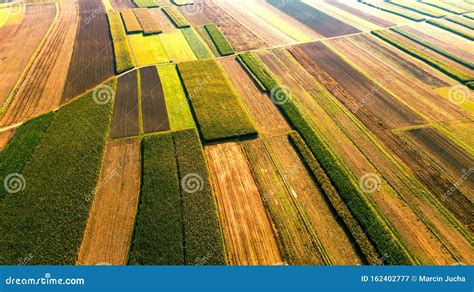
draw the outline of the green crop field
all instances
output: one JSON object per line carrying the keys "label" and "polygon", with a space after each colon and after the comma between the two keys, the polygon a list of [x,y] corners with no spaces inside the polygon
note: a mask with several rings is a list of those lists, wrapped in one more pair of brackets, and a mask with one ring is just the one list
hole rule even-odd
{"label": "green crop field", "polygon": [[212,52],[204,41],[194,29],[195,28],[183,28],[181,31],[186,39],[195,55],[198,59],[209,59],[213,57],[214,56]]}
{"label": "green crop field", "polygon": [[171,7],[166,7],[162,8],[164,12],[165,12],[175,25],[176,27],[181,28],[190,27],[190,23],[187,20],[176,7],[173,7],[169,6]]}
{"label": "green crop field", "polygon": [[227,138],[256,134],[256,128],[244,105],[235,91],[227,77],[218,63],[214,61],[194,61],[179,64],[178,68],[186,89],[199,125],[199,128],[205,140],[209,141]]}
{"label": "green crop field", "polygon": [[234,53],[234,50],[226,38],[217,25],[213,24],[208,24],[204,26],[204,27],[207,32],[215,45],[221,56],[225,56],[230,55]]}
{"label": "green crop field", "polygon": [[133,0],[133,3],[135,3],[137,7],[144,8],[159,7],[158,1],[154,0]]}
{"label": "green crop field", "polygon": [[141,182],[140,200],[129,258],[129,264],[136,265],[184,265],[184,259],[182,209],[182,200],[178,176],[178,171],[172,135],[168,133],[146,137],[142,142],[142,160],[144,161]]}
{"label": "green crop field", "polygon": [[108,13],[108,17],[110,29],[112,35],[114,51],[116,69],[117,73],[121,73],[130,69],[134,67],[134,63],[131,54],[130,48],[120,14],[121,13],[112,12]]}
{"label": "green crop field", "polygon": [[[17,264],[17,259],[31,253],[35,255],[30,264],[54,265],[63,264],[74,265],[85,228],[94,191],[98,177],[106,139],[111,119],[111,102],[99,105],[94,100],[92,91],[57,112],[53,117],[47,129],[41,137],[30,158],[26,163],[21,172],[26,182],[26,188],[14,196],[6,196],[0,203],[1,232],[0,245],[6,247],[0,250],[0,264]],[[115,81],[105,84],[111,88],[115,88]]]}

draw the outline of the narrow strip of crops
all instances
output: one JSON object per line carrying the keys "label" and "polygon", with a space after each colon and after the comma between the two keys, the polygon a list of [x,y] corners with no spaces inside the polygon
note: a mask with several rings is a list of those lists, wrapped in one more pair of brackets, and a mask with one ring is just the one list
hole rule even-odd
{"label": "narrow strip of crops", "polygon": [[144,8],[159,7],[158,1],[154,0],[133,0],[137,7]]}
{"label": "narrow strip of crops", "polygon": [[471,20],[474,20],[474,12],[472,12],[470,13],[465,14],[462,16]]}
{"label": "narrow strip of crops", "polygon": [[183,28],[181,31],[189,44],[195,55],[198,59],[209,59],[213,57],[214,57],[211,51],[193,28],[189,27],[190,28]]}
{"label": "narrow strip of crops", "polygon": [[163,134],[145,137],[142,142],[142,169],[141,185],[139,209],[136,220],[129,258],[129,264],[136,265],[184,265],[182,201],[178,175],[178,170],[172,134]]}
{"label": "narrow strip of crops", "polygon": [[[393,232],[385,218],[375,210],[364,194],[357,188],[356,183],[347,168],[339,162],[317,131],[313,128],[302,114],[298,106],[288,96],[284,100],[288,102],[279,104],[281,109],[296,130],[299,132],[318,161],[331,180],[336,189],[342,197],[355,218],[364,229],[370,239],[380,254],[385,255],[389,264],[412,264],[417,262],[413,255],[405,248],[401,240],[397,234]],[[246,64],[246,68],[264,85],[267,91],[271,93],[276,90],[283,94],[287,94],[283,91],[277,89],[281,88],[277,80],[259,58],[248,52],[239,55],[239,59]]]}
{"label": "narrow strip of crops", "polygon": [[189,22],[187,20],[176,7],[163,7],[162,9],[175,25],[176,27],[181,28],[189,27],[191,26]]}
{"label": "narrow strip of crops", "polygon": [[474,78],[473,76],[443,62],[412,46],[400,41],[385,31],[372,31],[372,34],[384,40],[398,48],[403,51],[417,58],[434,67],[449,76],[463,83],[466,83],[473,80]]}
{"label": "narrow strip of crops", "polygon": [[290,132],[290,139],[305,163],[321,187],[326,197],[338,215],[343,221],[345,226],[355,240],[358,246],[368,263],[373,265],[382,263],[374,247],[368,238],[363,229],[354,217],[341,196],[336,190],[332,184],[329,178],[300,135],[296,131]]}
{"label": "narrow strip of crops", "polygon": [[225,254],[222,234],[219,223],[215,200],[210,183],[209,172],[205,160],[204,154],[198,134],[197,129],[189,129],[173,133],[173,137],[178,165],[179,175],[183,205],[184,237],[186,254],[185,256],[186,264],[191,265],[203,264],[208,265],[221,265],[225,264]]}
{"label": "narrow strip of crops", "polygon": [[[88,218],[91,201],[99,175],[107,134],[111,119],[111,102],[98,104],[93,92],[89,92],[79,99],[61,109],[54,115],[50,124],[22,171],[25,181],[24,190],[13,196],[7,196],[0,203],[0,264],[18,264],[18,259],[32,253],[31,265],[74,265]],[[115,81],[105,84],[114,90]]]}
{"label": "narrow strip of crops", "polygon": [[412,11],[432,17],[439,18],[446,16],[446,12],[434,7],[427,6],[422,3],[414,1],[394,0],[389,0],[389,3],[393,4]]}
{"label": "narrow strip of crops", "polygon": [[464,32],[454,27],[448,25],[438,20],[429,19],[429,20],[425,21],[428,23],[441,28],[458,35],[472,41],[474,40],[474,35]]}
{"label": "narrow strip of crops", "polygon": [[391,7],[387,5],[380,2],[373,2],[362,0],[364,1],[359,1],[362,3],[381,10],[387,12],[415,21],[423,21],[425,18],[413,13],[410,13],[396,7]]}
{"label": "narrow strip of crops", "polygon": [[421,2],[427,5],[429,5],[448,12],[458,14],[462,14],[467,12],[467,10],[457,7],[449,3],[444,2],[439,0],[422,0]]}
{"label": "narrow strip of crops", "polygon": [[428,42],[427,41],[412,34],[403,30],[403,29],[397,27],[393,27],[392,30],[415,42],[436,52],[454,61],[471,69],[474,69],[474,64],[470,62],[452,54]]}
{"label": "narrow strip of crops", "polygon": [[122,11],[121,10],[121,14],[127,33],[135,33],[142,32],[143,30],[132,9],[126,9]]}
{"label": "narrow strip of crops", "polygon": [[108,12],[108,19],[113,42],[116,70],[117,73],[121,73],[135,67],[131,56],[131,51],[129,46],[124,28],[121,17],[119,12]]}
{"label": "narrow strip of crops", "polygon": [[179,71],[184,84],[202,134],[205,140],[210,141],[234,137],[253,135],[257,134],[256,127],[242,101],[231,84],[220,65],[215,60],[200,60],[178,64]]}
{"label": "narrow strip of crops", "polygon": [[464,18],[460,16],[449,16],[451,17],[446,17],[446,20],[450,21],[456,24],[463,26],[472,30],[474,30],[474,24],[471,20]]}
{"label": "narrow strip of crops", "polygon": [[193,0],[171,0],[171,2],[177,6],[191,5],[195,3],[194,2]]}
{"label": "narrow strip of crops", "polygon": [[213,24],[206,24],[208,25],[204,25],[205,30],[206,30],[214,44],[215,44],[217,49],[221,55],[222,56],[232,55],[234,52],[234,50],[226,38],[217,25]]}
{"label": "narrow strip of crops", "polygon": [[[50,113],[29,121],[28,121],[16,130],[14,135],[3,151],[0,154],[0,181],[5,183],[9,186],[13,181],[13,180],[6,179],[8,175],[12,179],[18,174],[20,174],[24,166],[30,158],[36,146],[40,140],[44,132],[47,128],[54,114]],[[0,200],[7,194],[9,190],[6,190],[3,184],[0,193]]]}

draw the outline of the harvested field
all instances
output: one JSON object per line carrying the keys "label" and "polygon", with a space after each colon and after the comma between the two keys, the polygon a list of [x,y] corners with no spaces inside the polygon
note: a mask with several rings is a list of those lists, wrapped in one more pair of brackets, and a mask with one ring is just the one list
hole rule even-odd
{"label": "harvested field", "polygon": [[[311,69],[313,63],[309,59],[305,60],[302,55],[298,55],[298,60],[305,65],[300,65],[285,49],[275,49],[274,51],[281,63],[277,67],[284,66],[315,99],[305,99],[303,95],[294,95],[295,99],[305,111],[306,115],[321,134],[332,151],[352,172],[355,176],[359,178],[368,173],[381,173],[398,191],[398,195],[390,186],[382,184],[380,190],[372,194],[372,197],[408,245],[415,253],[422,263],[431,263],[446,264],[455,261],[454,257],[462,261],[471,261],[468,250],[472,248],[464,233],[449,218],[431,197],[429,193],[418,184],[413,176],[406,172],[406,168],[395,161],[386,148],[381,147],[379,143],[367,136],[368,130],[352,118],[352,113],[343,107],[319,82],[323,82],[320,73]],[[305,67],[311,74],[304,70]],[[413,235],[416,229],[416,236]]]}
{"label": "harvested field", "polygon": [[189,27],[191,28],[185,28],[181,29],[182,34],[183,34],[192,50],[195,56],[199,59],[209,59],[214,57],[214,56],[212,52],[205,42],[199,35],[195,30],[196,29]]}
{"label": "harvested field", "polygon": [[[55,5],[51,4],[46,5],[30,5],[26,7],[25,16],[21,24],[7,26],[0,28],[0,35],[2,38],[2,42],[0,42],[0,63],[2,70],[0,70],[0,105],[3,107],[11,93],[12,98],[15,93],[13,90],[17,81],[22,74],[29,61],[33,57],[53,20],[56,12]],[[21,50],[19,50],[19,44],[21,44]]]}
{"label": "harvested field", "polygon": [[[172,133],[176,153],[181,191],[183,213],[184,229],[183,231],[186,251],[186,264],[191,265],[221,265],[225,264],[225,250],[222,233],[219,222],[219,217],[215,200],[210,182],[210,177],[201,143],[196,129],[191,129]],[[203,264],[203,258],[206,259]]]}
{"label": "harvested field", "polygon": [[223,0],[225,1],[214,1],[220,8],[224,10],[243,25],[255,33],[270,46],[274,46],[288,44],[295,42],[295,40],[288,35],[284,33],[284,31],[277,28],[268,23],[265,19],[259,17],[253,12],[253,8],[248,8],[243,1],[236,2]]}
{"label": "harvested field", "polygon": [[[431,121],[442,122],[447,122],[471,119],[470,115],[461,109],[455,104],[446,99],[442,98],[434,91],[410,75],[406,74],[405,70],[399,70],[389,62],[387,56],[379,54],[380,46],[371,38],[367,36],[354,36],[349,38],[328,40],[329,45],[343,55],[346,59],[355,64],[368,76],[378,84],[396,94],[408,106],[420,115],[427,116]],[[424,73],[426,78],[430,77],[429,73]],[[368,105],[359,104],[359,107]],[[410,87],[405,86],[409,83]]]}
{"label": "harvested field", "polygon": [[163,32],[167,32],[175,30],[176,28],[161,8],[149,8],[149,9],[155,17],[155,20],[159,22],[160,28]]}
{"label": "harvested field", "polygon": [[238,96],[220,65],[215,61],[195,61],[178,64],[180,75],[186,88],[188,96],[191,102],[199,127],[204,139],[208,141],[241,136],[253,135],[257,134],[254,124],[239,96]]}
{"label": "harvested field", "polygon": [[278,239],[274,233],[271,223],[267,215],[261,196],[253,178],[248,162],[239,144],[235,143],[228,143],[206,147],[205,151],[211,175],[214,191],[216,195],[218,208],[226,246],[227,263],[231,265],[275,265],[283,262],[280,252]]}
{"label": "harvested field", "polygon": [[141,99],[144,133],[147,134],[155,132],[166,131],[170,129],[170,123],[169,123],[167,110],[165,102],[161,79],[159,78],[157,70],[155,66],[140,68],[141,92]]}
{"label": "harvested field", "polygon": [[[452,4],[448,1],[432,0],[424,0],[420,2],[422,2],[427,5],[429,5],[437,8],[451,13],[460,14],[467,13],[468,11],[469,10],[463,9]],[[456,1],[451,1],[454,2]]]}
{"label": "harvested field", "polygon": [[365,0],[360,1],[360,2],[370,6],[381,10],[387,12],[415,21],[421,21],[425,19],[426,18],[421,15],[413,12],[403,8],[394,5],[390,5],[384,2],[381,1]]}
{"label": "harvested field", "polygon": [[122,76],[117,79],[117,87],[113,113],[112,123],[110,132],[110,136],[112,139],[136,136],[139,134],[139,118],[138,95],[137,71],[132,71]]}
{"label": "harvested field", "polygon": [[201,4],[203,13],[206,15],[209,20],[207,23],[214,23],[218,26],[230,43],[233,48],[238,52],[243,51],[257,49],[265,47],[266,43],[248,29],[241,24],[216,4],[212,2],[206,2]]}
{"label": "harvested field", "polygon": [[[314,229],[326,251],[333,265],[358,265],[364,263],[355,244],[348,233],[344,229],[341,223],[336,220],[337,216],[328,203],[320,187],[316,184],[299,155],[291,144],[287,135],[277,137],[269,138],[266,143],[269,150],[282,176],[289,186],[292,193],[296,194],[296,200],[299,207],[305,211],[309,223]],[[334,242],[338,243],[336,246]]]}
{"label": "harvested field", "polygon": [[185,17],[190,23],[194,28],[200,27],[206,24],[214,22],[203,12],[203,11],[205,7],[205,3],[195,3],[192,7],[195,9],[190,9],[186,6],[182,7],[178,7],[178,9]]}
{"label": "harvested field", "polygon": [[252,116],[256,123],[259,133],[266,135],[271,135],[279,133],[285,133],[289,131],[290,127],[275,104],[274,104],[269,96],[261,92],[249,75],[245,72],[241,65],[233,58],[220,59],[220,62],[226,72],[238,93],[242,98]]}
{"label": "harvested field", "polygon": [[140,180],[140,145],[137,139],[118,141],[109,141],[105,148],[105,156],[103,161],[99,179],[95,189],[86,229],[76,264],[81,265],[94,265],[102,263],[108,263],[112,265],[126,265],[137,209]]}
{"label": "harvested field", "polygon": [[170,7],[163,7],[162,9],[165,13],[167,15],[177,28],[181,28],[190,27],[190,23],[188,21],[181,13],[176,7],[168,6]]}
{"label": "harvested field", "polygon": [[[62,98],[62,103],[94,87],[114,75],[114,59],[112,42],[108,27],[106,15],[100,0],[91,0],[87,1],[78,1],[79,8],[80,22],[74,46],[72,58],[66,83]],[[96,16],[91,19],[92,12]]]}
{"label": "harvested field", "polygon": [[472,30],[474,29],[474,22],[461,16],[450,16],[445,18],[449,21],[457,24],[463,26]]}
{"label": "harvested field", "polygon": [[24,76],[15,91],[15,95],[6,111],[0,120],[0,125],[5,126],[18,123],[47,112],[51,111],[60,105],[64,86],[68,72],[70,62],[79,19],[75,3],[70,3],[64,2],[59,5],[58,17],[51,27],[50,33],[39,50],[34,60],[24,73]]}
{"label": "harvested field", "polygon": [[121,12],[138,7],[130,0],[108,0],[110,1],[112,6],[115,11],[121,11]]}
{"label": "harvested field", "polygon": [[[395,24],[400,24],[409,23],[411,20],[387,11],[385,11],[363,3],[364,2],[354,1],[338,1],[336,2],[342,3],[348,6],[356,9],[375,17],[380,18]],[[333,2],[332,0],[331,3]]]}
{"label": "harvested field", "polygon": [[[317,43],[299,46],[315,63],[311,69],[319,71],[319,78],[325,78],[325,87],[333,94],[350,110],[355,109],[349,100],[356,98],[364,98],[368,96],[373,96],[370,100],[365,100],[362,107],[356,107],[355,116],[396,156],[407,165],[413,175],[418,179],[430,190],[434,193],[445,193],[451,186],[451,182],[443,177],[442,173],[435,167],[430,165],[428,161],[424,158],[424,154],[410,147],[399,138],[387,131],[392,126],[405,124],[418,125],[425,123],[421,118],[407,108],[396,101],[392,95],[382,89],[375,92],[370,88],[379,88],[370,80],[341,59],[321,43]],[[453,215],[466,225],[470,224],[464,214],[469,214],[469,204],[464,197],[456,196],[457,201],[440,201],[445,207],[451,210]],[[381,116],[377,117],[376,112],[383,112],[385,107],[392,107],[393,115]],[[292,50],[292,54],[298,56],[297,50]],[[371,108],[377,103],[384,101],[375,108]],[[347,92],[342,96],[340,90]],[[391,120],[385,120],[388,116]],[[434,197],[435,201],[440,199]],[[326,77],[328,73],[330,78]]]}
{"label": "harvested field", "polygon": [[173,131],[187,129],[196,127],[185,92],[183,87],[175,65],[170,64],[170,65],[161,66],[158,68],[158,72],[163,88],[170,125]]}
{"label": "harvested field", "polygon": [[128,264],[135,265],[185,265],[185,256],[183,232],[183,220],[182,203],[175,150],[171,133],[167,133],[145,137],[142,143],[143,155],[142,153],[143,168],[142,172],[139,209],[134,229],[133,237]]}
{"label": "harvested field", "polygon": [[396,25],[395,24],[389,21],[379,17],[375,16],[364,11],[351,6],[350,5],[343,2],[337,1],[330,1],[329,4],[334,6],[340,9],[363,19],[370,22],[382,27],[386,28],[392,26]]}
{"label": "harvested field", "polygon": [[325,37],[331,37],[352,34],[360,32],[361,31],[315,8],[305,3],[298,1],[287,2],[286,0],[267,0],[267,2],[291,16]]}
{"label": "harvested field", "polygon": [[15,131],[14,129],[12,130],[7,130],[0,132],[0,151],[3,151],[13,136]]}
{"label": "harvested field", "polygon": [[166,52],[169,59],[175,63],[191,61],[197,60],[197,59],[183,34],[182,34],[181,30],[175,30],[170,32],[164,33],[159,36],[160,41],[162,44]]}
{"label": "harvested field", "polygon": [[125,9],[121,11],[121,14],[127,33],[135,33],[142,32],[143,30],[132,9]]}
{"label": "harvested field", "polygon": [[277,233],[282,243],[283,253],[284,260],[293,265],[310,264],[329,264],[330,261],[313,228],[307,220],[307,216],[294,201],[293,193],[290,193],[290,188],[281,176],[280,172],[275,165],[265,143],[260,140],[244,143],[244,149],[250,163],[250,167],[254,176],[256,183]]}
{"label": "harvested field", "polygon": [[444,19],[440,20],[436,20],[430,19],[426,21],[428,23],[446,30],[450,32],[472,41],[474,40],[474,35],[471,29],[465,27],[449,21]]}
{"label": "harvested field", "polygon": [[143,33],[146,35],[154,34],[158,34],[162,32],[161,26],[159,22],[156,20],[155,16],[149,9],[143,8],[135,8],[137,9],[133,9],[133,11],[138,21],[143,29]]}
{"label": "harvested field", "polygon": [[389,3],[393,4],[418,13],[431,17],[437,18],[441,18],[447,15],[448,13],[444,10],[442,10],[436,7],[424,4],[423,2],[408,2],[401,0],[390,0]]}
{"label": "harvested field", "polygon": [[115,62],[115,68],[117,73],[119,74],[131,69],[134,67],[134,63],[132,59],[132,55],[130,47],[127,38],[124,26],[119,12],[108,12],[108,16],[109,24],[113,42]]}
{"label": "harvested field", "polygon": [[168,63],[169,59],[164,48],[159,36],[154,35],[150,35],[146,36],[142,34],[134,34],[128,36],[128,37],[136,63],[138,67],[145,66],[154,65],[152,64]]}

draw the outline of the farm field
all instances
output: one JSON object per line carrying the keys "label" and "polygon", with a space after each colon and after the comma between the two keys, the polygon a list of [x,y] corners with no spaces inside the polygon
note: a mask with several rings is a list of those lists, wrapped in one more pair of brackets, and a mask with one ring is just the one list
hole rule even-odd
{"label": "farm field", "polygon": [[78,256],[77,265],[94,265],[102,263],[109,263],[115,265],[125,265],[130,244],[137,209],[140,180],[140,148],[137,138],[132,140],[114,141],[108,142],[105,148],[105,155],[99,179],[95,190],[84,236]]}
{"label": "farm field", "polygon": [[299,266],[422,265],[427,266],[474,265],[474,100],[473,1],[421,0],[247,0],[243,1],[211,0],[178,1],[166,0],[8,0],[0,6],[0,265],[229,266]]}

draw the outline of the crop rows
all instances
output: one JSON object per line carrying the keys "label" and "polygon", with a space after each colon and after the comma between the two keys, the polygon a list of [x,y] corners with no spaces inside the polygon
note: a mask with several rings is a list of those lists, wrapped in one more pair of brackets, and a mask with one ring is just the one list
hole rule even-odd
{"label": "crop rows", "polygon": [[225,56],[230,55],[234,53],[234,50],[226,38],[217,25],[213,24],[206,24],[208,25],[204,25],[204,27],[211,39],[215,45],[221,56]]}
{"label": "crop rows", "polygon": [[179,70],[197,119],[200,130],[205,140],[209,141],[246,135],[256,135],[257,131],[254,124],[240,98],[235,91],[220,65],[215,61],[210,61],[201,60],[190,62],[182,63],[178,65]]}
{"label": "crop rows", "polygon": [[360,2],[375,8],[406,18],[415,21],[423,21],[425,18],[413,13],[408,12],[398,8],[399,7],[390,6],[381,2],[371,1],[361,0]]}
{"label": "crop rows", "polygon": [[450,17],[446,17],[446,20],[450,21],[456,24],[463,26],[472,30],[474,30],[474,24],[471,20],[463,18],[464,17],[458,16],[448,16]]}
{"label": "crop rows", "polygon": [[127,33],[135,33],[142,32],[143,30],[132,9],[126,9],[121,11],[121,14]]}
{"label": "crop rows", "polygon": [[168,133],[145,137],[142,142],[142,159],[143,163],[142,170],[139,210],[137,215],[128,263],[134,265],[184,265],[184,251],[182,205],[182,200],[178,175],[178,169],[172,135]]}
{"label": "crop rows", "polygon": [[474,64],[469,61],[470,60],[465,60],[454,55],[428,42],[417,36],[407,32],[402,29],[397,27],[393,27],[392,30],[413,41],[434,51],[463,65],[471,69],[474,69]]}
{"label": "crop rows", "polygon": [[[362,225],[371,241],[372,241],[380,254],[387,255],[389,264],[408,264],[416,262],[404,248],[398,237],[393,233],[388,224],[373,208],[364,195],[359,191],[355,185],[354,180],[349,173],[349,170],[340,163],[325,143],[323,139],[315,129],[311,127],[299,108],[290,98],[287,98],[288,102],[281,104],[280,107],[293,126],[301,135],[329,177],[339,193],[343,196],[345,202],[358,222]],[[256,57],[250,53],[245,53],[240,55],[241,60],[247,65],[247,69],[251,71],[256,78],[264,85],[267,91],[271,92],[277,88],[281,87],[265,65]]]}
{"label": "crop rows", "polygon": [[195,28],[188,27],[190,28],[183,28],[181,31],[189,44],[195,55],[198,59],[209,59],[213,57],[213,55],[211,51],[204,42],[194,29]]}
{"label": "crop rows", "polygon": [[391,35],[385,31],[372,31],[372,34],[384,40],[407,53],[425,62],[441,71],[446,74],[454,78],[463,83],[466,83],[473,80],[474,77],[467,73],[463,72],[456,68],[437,59],[414,47],[398,40]]}
{"label": "crop rows", "polygon": [[189,27],[191,26],[189,22],[187,20],[176,7],[165,7],[161,9],[165,12],[175,25],[176,27],[181,28]]}
{"label": "crop rows", "polygon": [[133,9],[133,11],[140,24],[143,29],[143,33],[146,35],[154,34],[158,34],[162,32],[160,25],[160,23],[156,20],[154,15],[153,15],[149,9],[145,8],[136,8],[138,9]]}
{"label": "crop rows", "polygon": [[[24,190],[14,196],[7,196],[0,203],[0,230],[2,235],[0,239],[0,264],[18,264],[17,259],[29,254],[35,254],[29,264],[36,265],[40,264],[47,265],[75,264],[77,253],[83,237],[90,206],[89,196],[93,195],[99,173],[101,161],[111,116],[111,103],[99,106],[92,97],[93,93],[89,92],[81,98],[62,108],[54,115],[49,125],[22,171],[22,174],[27,182]],[[110,82],[106,85],[115,88],[114,82]]]}
{"label": "crop rows", "polygon": [[447,25],[441,21],[430,19],[426,21],[428,23],[436,26],[451,32],[467,39],[473,41],[474,39],[474,35],[464,32],[454,27]]}
{"label": "crop rows", "polygon": [[468,11],[465,11],[467,10],[458,7],[449,3],[450,2],[445,2],[438,0],[422,0],[422,3],[433,6],[434,7],[453,13],[458,14],[462,14]]}
{"label": "crop rows", "polygon": [[115,58],[116,72],[121,73],[135,67],[132,59],[131,52],[127,39],[121,17],[119,12],[108,12],[108,17],[113,43]]}
{"label": "crop rows", "polygon": [[413,1],[409,2],[401,0],[391,0],[388,2],[406,9],[414,11],[418,13],[426,15],[432,17],[439,18],[443,17],[447,14],[446,12],[434,7],[427,6],[422,3]]}

